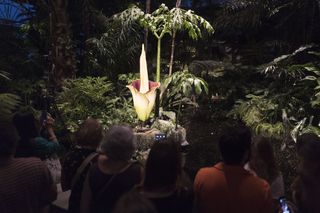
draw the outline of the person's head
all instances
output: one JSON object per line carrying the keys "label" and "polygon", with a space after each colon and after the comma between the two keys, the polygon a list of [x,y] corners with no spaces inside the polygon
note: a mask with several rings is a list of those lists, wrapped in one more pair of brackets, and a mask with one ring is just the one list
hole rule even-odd
{"label": "person's head", "polygon": [[315,134],[311,133],[306,133],[304,134],[303,134],[297,138],[297,145],[298,153],[301,158],[303,158],[303,160],[318,161],[320,160],[320,137]]}
{"label": "person's head", "polygon": [[295,202],[297,205],[299,212],[320,212],[320,205],[318,197],[320,193],[320,181],[319,183],[320,175],[320,137],[315,134],[311,133],[307,133],[298,137],[297,143],[298,153],[300,157],[300,164],[298,168],[298,175],[293,185],[294,197]]}
{"label": "person's head", "polygon": [[253,138],[253,142],[251,146],[251,150],[250,167],[256,172],[258,176],[266,180],[270,183],[277,177],[279,173],[274,154],[273,148],[271,142],[272,142],[270,138],[268,138],[260,136],[257,136]]}
{"label": "person's head", "polygon": [[218,144],[220,152],[223,162],[229,165],[243,165],[248,160],[250,151],[251,139],[251,133],[249,129],[247,127],[243,126],[237,126],[239,127],[234,127],[227,130],[221,137]]}
{"label": "person's head", "polygon": [[179,151],[178,146],[171,138],[168,138],[163,140],[156,142],[152,146],[147,159],[145,169],[145,176],[144,180],[143,185],[146,189],[160,188],[165,187],[172,187],[176,185],[179,177],[181,173],[181,155]]}
{"label": "person's head", "polygon": [[136,148],[136,139],[134,134],[131,128],[127,126],[122,126],[117,125],[113,126],[109,129],[104,137],[101,142],[100,148],[100,152],[108,157],[108,159],[115,161],[129,161],[131,158]]}
{"label": "person's head", "polygon": [[97,120],[92,118],[88,118],[80,125],[78,130],[76,133],[76,141],[79,146],[91,147],[92,148],[97,148],[97,147],[102,139],[103,135],[103,130],[102,126]]}
{"label": "person's head", "polygon": [[144,197],[139,193],[136,191],[132,191],[123,195],[117,202],[112,212],[113,213],[157,213],[157,211],[155,207],[151,201]]}
{"label": "person's head", "polygon": [[37,137],[39,134],[39,126],[37,126],[37,122],[34,116],[31,112],[19,112],[15,114],[13,118],[13,123],[15,126],[18,132],[21,139],[22,140],[26,140]]}
{"label": "person's head", "polygon": [[12,155],[14,155],[16,146],[19,139],[18,134],[16,128],[10,123],[12,122],[4,121],[0,121],[0,157],[8,157]]}

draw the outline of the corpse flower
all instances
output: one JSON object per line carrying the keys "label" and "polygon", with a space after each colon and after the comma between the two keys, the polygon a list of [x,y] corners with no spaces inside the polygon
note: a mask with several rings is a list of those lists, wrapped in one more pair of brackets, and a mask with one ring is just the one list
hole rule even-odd
{"label": "corpse flower", "polygon": [[130,89],[132,95],[135,109],[139,119],[142,121],[146,121],[149,117],[152,110],[154,106],[156,97],[156,89],[160,87],[160,83],[154,82],[148,80],[148,75],[146,57],[144,46],[142,43],[142,51],[140,57],[140,79],[136,80],[134,80],[131,84],[126,86]]}

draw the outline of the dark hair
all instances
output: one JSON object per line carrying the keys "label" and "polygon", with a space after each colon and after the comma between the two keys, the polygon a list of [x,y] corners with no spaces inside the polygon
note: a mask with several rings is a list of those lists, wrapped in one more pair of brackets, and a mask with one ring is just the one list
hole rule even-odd
{"label": "dark hair", "polygon": [[320,205],[318,197],[320,193],[320,181],[319,183],[320,175],[320,137],[315,134],[311,133],[307,133],[298,137],[297,143],[298,153],[300,157],[300,163],[298,169],[298,176],[295,180],[293,185],[294,195],[295,202],[298,208],[299,212],[320,212]]}
{"label": "dark hair", "polygon": [[311,161],[316,160],[320,160],[320,138],[316,134],[310,133],[305,133],[297,138],[297,147],[299,156],[303,158],[305,160],[309,160]]}
{"label": "dark hair", "polygon": [[76,133],[76,140],[78,145],[83,146],[90,146],[94,148],[96,148],[102,139],[103,135],[102,133],[103,129],[101,124],[95,119],[91,118],[88,118],[80,125],[78,130]]}
{"label": "dark hair", "polygon": [[19,139],[16,128],[15,128],[11,122],[5,121],[0,121],[0,156],[9,156],[15,153],[15,149],[17,144],[17,142]]}
{"label": "dark hair", "polygon": [[226,164],[235,165],[240,165],[244,159],[246,152],[249,151],[250,153],[251,135],[249,128],[248,128],[244,126],[237,126],[239,127],[234,127],[227,130],[221,137],[218,144],[222,159]]}
{"label": "dark hair", "polygon": [[271,184],[274,180],[279,174],[279,170],[274,154],[273,148],[271,142],[271,138],[261,137],[263,136],[258,136],[253,138],[253,142],[251,148],[250,168],[254,170],[258,176],[266,180]]}
{"label": "dark hair", "polygon": [[112,212],[113,213],[157,213],[157,211],[153,203],[136,191],[130,191],[122,196],[117,202]]}
{"label": "dark hair", "polygon": [[19,134],[21,141],[29,141],[29,139],[39,136],[39,129],[37,126],[36,120],[34,116],[31,112],[19,112],[15,114],[13,118],[13,123],[15,126]]}
{"label": "dark hair", "polygon": [[145,176],[143,184],[143,187],[147,189],[151,189],[164,187],[168,187],[175,186],[179,177],[181,173],[181,154],[178,148],[178,144],[174,142],[171,138],[167,138],[158,142],[155,142],[151,148],[146,164],[145,171]]}

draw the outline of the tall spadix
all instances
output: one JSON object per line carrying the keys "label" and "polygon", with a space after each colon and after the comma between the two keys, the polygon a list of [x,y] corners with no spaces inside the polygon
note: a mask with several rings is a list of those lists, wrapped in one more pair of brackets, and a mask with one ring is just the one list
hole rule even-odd
{"label": "tall spadix", "polygon": [[135,109],[139,119],[142,121],[146,121],[149,117],[154,106],[156,97],[156,89],[160,87],[160,83],[158,82],[149,81],[148,78],[148,74],[146,58],[146,54],[144,49],[144,45],[142,45],[142,49],[140,57],[140,79],[134,80],[131,84],[126,86],[130,89],[130,90],[132,94],[134,106]]}
{"label": "tall spadix", "polygon": [[142,44],[142,48],[140,58],[140,87],[139,89],[140,93],[147,93],[149,90],[149,86],[148,73],[147,66],[146,55],[145,51],[144,44]]}

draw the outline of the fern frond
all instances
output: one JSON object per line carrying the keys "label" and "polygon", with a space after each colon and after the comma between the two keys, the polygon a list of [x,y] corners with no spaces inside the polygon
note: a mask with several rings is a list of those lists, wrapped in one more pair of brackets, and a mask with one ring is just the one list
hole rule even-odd
{"label": "fern frond", "polygon": [[7,72],[0,70],[0,77],[1,77],[7,80],[10,80],[9,75],[11,75]]}
{"label": "fern frond", "polygon": [[21,103],[21,99],[19,96],[9,93],[1,93],[0,96],[0,117],[5,117],[10,116],[13,110]]}

